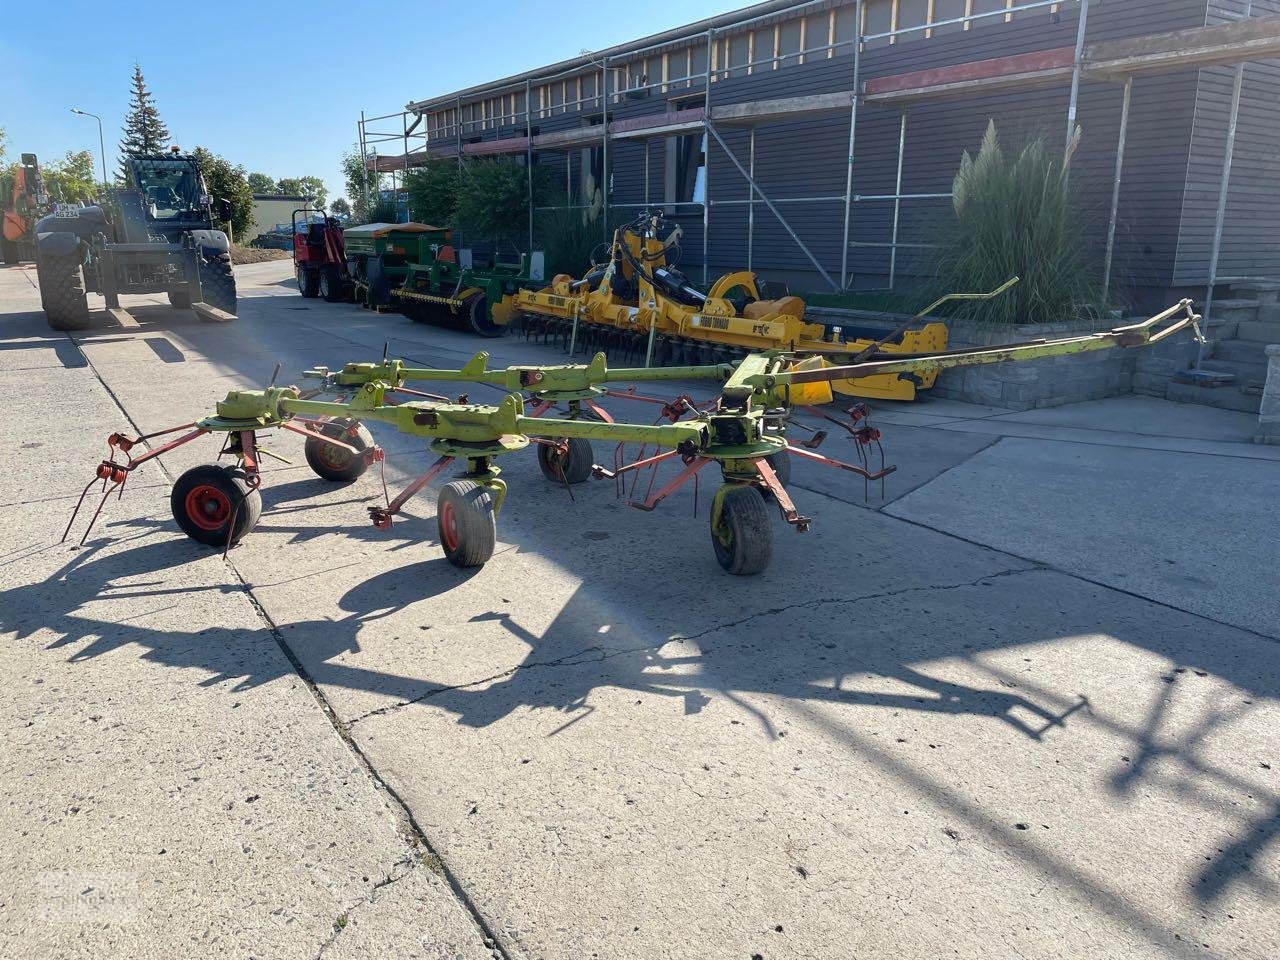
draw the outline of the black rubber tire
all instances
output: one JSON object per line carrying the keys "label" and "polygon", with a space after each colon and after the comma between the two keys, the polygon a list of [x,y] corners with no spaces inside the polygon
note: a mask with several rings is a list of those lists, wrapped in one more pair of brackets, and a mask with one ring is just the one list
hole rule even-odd
{"label": "black rubber tire", "polygon": [[317,285],[317,293],[328,303],[340,302],[346,299],[344,285],[338,269],[332,265],[326,265],[319,270]]}
{"label": "black rubber tire", "polygon": [[189,469],[176,480],[171,493],[171,511],[179,526],[188,537],[207,545],[221,547],[238,543],[256,524],[261,515],[262,501],[260,491],[250,487],[242,468],[208,464]]}
{"label": "black rubber tire", "polygon": [[199,263],[201,294],[204,303],[234,315],[236,314],[237,300],[236,284],[231,262],[228,254],[220,254],[210,259],[200,258]]}
{"label": "black rubber tire", "polygon": [[297,286],[302,297],[310,299],[318,296],[319,284],[319,272],[303,265],[295,265],[295,275]]}
{"label": "black rubber tire", "polygon": [[20,262],[19,244],[0,236],[0,260],[5,264],[15,264]]}
{"label": "black rubber tire", "polygon": [[171,306],[176,309],[190,309],[191,305],[190,294],[185,291],[172,291],[167,294]]}
{"label": "black rubber tire", "polygon": [[462,568],[484,565],[492,556],[496,545],[496,520],[493,497],[487,488],[471,480],[462,479],[451,481],[441,489],[437,502],[437,519],[441,546],[449,563]]}
{"label": "black rubber tire", "polygon": [[[309,466],[320,478],[335,482],[351,482],[365,473],[369,463],[362,457],[351,455],[346,451],[314,438],[305,440],[304,453]],[[367,427],[349,418],[330,420],[322,426],[320,433],[338,439],[362,451],[374,447],[374,440]],[[353,424],[356,428],[355,435],[350,435]]]}
{"label": "black rubber tire", "polygon": [[538,462],[545,479],[555,483],[579,484],[590,478],[594,462],[591,442],[584,438],[568,438],[567,443],[567,451],[562,457],[554,447],[544,444],[538,444]]}
{"label": "black rubber tire", "polygon": [[724,494],[721,509],[721,522],[728,532],[728,543],[723,543],[712,527],[711,537],[716,557],[722,568],[734,575],[744,576],[757,574],[768,566],[772,550],[772,528],[764,499],[754,486],[743,484],[731,484]]}
{"label": "black rubber tire", "polygon": [[489,315],[487,295],[483,294],[478,294],[469,298],[464,303],[460,310],[465,317],[469,330],[482,337],[489,338],[495,338],[503,336],[504,328],[494,323]]}
{"label": "black rubber tire", "polygon": [[78,256],[65,256],[43,255],[37,260],[37,273],[41,296],[48,324],[53,329],[61,331],[89,329],[91,321],[84,285],[82,262]]}

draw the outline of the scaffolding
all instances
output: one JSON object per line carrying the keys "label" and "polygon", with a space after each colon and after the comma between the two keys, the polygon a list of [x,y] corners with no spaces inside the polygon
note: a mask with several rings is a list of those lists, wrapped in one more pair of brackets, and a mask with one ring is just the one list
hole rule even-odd
{"label": "scaffolding", "polygon": [[[533,151],[566,152],[598,144],[601,149],[601,220],[607,225],[609,209],[649,207],[649,140],[699,133],[703,134],[703,199],[661,204],[700,211],[702,223],[702,280],[708,282],[712,207],[747,206],[747,268],[752,267],[757,206],[764,206],[833,291],[850,289],[849,251],[860,246],[889,249],[889,288],[897,283],[899,250],[933,246],[900,239],[903,203],[949,198],[949,193],[903,193],[902,188],[909,105],[920,101],[1055,84],[1070,84],[1065,121],[1068,141],[1074,133],[1082,80],[1100,80],[1124,85],[1104,257],[1103,288],[1110,290],[1131,94],[1135,77],[1183,67],[1235,64],[1236,70],[1204,315],[1209,316],[1220,254],[1244,62],[1280,55],[1280,17],[1252,18],[1250,0],[1240,21],[1088,45],[1089,0],[1010,0],[1004,7],[935,21],[931,11],[924,23],[867,33],[865,0],[855,0],[853,38],[837,41],[833,25],[826,42],[809,47],[802,31],[799,49],[758,59],[750,51],[745,62],[716,64],[717,39],[763,22],[830,5],[829,0],[811,0],[704,29],[706,68],[694,73],[691,45],[686,75],[622,87],[610,73],[652,52],[697,40],[698,33],[681,34],[647,46],[619,48],[620,54],[586,57],[563,70],[536,78],[539,85],[577,77],[578,98],[551,104],[552,111],[600,104],[600,122],[535,135],[534,113],[547,114],[546,105],[533,106],[531,78],[482,87],[484,97],[510,94],[511,111],[464,121],[462,94],[453,96],[452,121],[429,132],[423,118],[442,107],[444,97],[412,104],[402,113],[359,119],[359,146],[367,168],[393,176],[435,158],[523,154],[529,170],[529,242],[532,249],[535,212],[588,208],[572,203],[570,175],[566,205],[533,208]],[[861,55],[869,43],[897,43],[900,38],[951,27],[967,30],[975,22],[1048,8],[1055,13],[1074,4],[1079,10],[1075,45],[864,80]],[[755,179],[756,127],[772,122],[844,114],[848,116],[848,151],[843,194],[771,198]],[[716,104],[713,95],[717,80],[791,58],[829,57],[851,46],[849,89],[805,96]],[[894,192],[862,195],[854,191],[859,106],[895,107],[900,111]],[[804,242],[781,209],[784,204],[841,203],[843,210],[839,281]],[[611,204],[609,144],[645,140],[645,203]],[[610,105],[643,91],[681,89],[696,97],[695,83],[701,84],[701,106],[669,106],[665,112],[611,120]],[[893,204],[887,241],[851,241],[856,204]],[[747,198],[710,199],[712,143],[717,145],[747,185]],[[485,129],[523,124],[524,135],[464,144],[464,125]],[[723,129],[749,128],[746,164],[725,139]],[[599,67],[598,84],[584,96],[582,79]],[[378,154],[378,145],[399,144],[399,154]],[[399,119],[400,131],[380,129],[376,125]],[[515,92],[523,90],[523,109],[517,109]],[[438,144],[452,134],[452,148]]]}

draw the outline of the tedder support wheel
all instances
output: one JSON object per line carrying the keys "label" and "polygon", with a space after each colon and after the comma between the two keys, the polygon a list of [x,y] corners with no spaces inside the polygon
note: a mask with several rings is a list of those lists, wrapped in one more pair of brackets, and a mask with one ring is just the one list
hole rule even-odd
{"label": "tedder support wheel", "polygon": [[437,503],[437,518],[441,545],[449,562],[459,567],[471,567],[483,565],[492,557],[496,543],[496,524],[493,497],[487,488],[471,480],[461,479],[452,481],[441,488]]}
{"label": "tedder support wheel", "polygon": [[250,486],[241,468],[210,464],[194,467],[179,476],[171,492],[171,507],[175,520],[188,536],[202,543],[214,546],[234,545],[253,528],[261,515],[262,503],[260,491]]}
{"label": "tedder support wheel", "polygon": [[[323,479],[338,482],[351,482],[367,471],[368,463],[363,456],[356,456],[346,450],[310,436],[305,442],[304,451],[308,463],[316,474]],[[373,436],[364,425],[350,418],[343,418],[327,422],[319,429],[322,434],[341,441],[363,452],[374,446]]]}
{"label": "tedder support wheel", "polygon": [[229,255],[219,254],[209,259],[199,258],[199,276],[203,301],[211,306],[231,314],[236,314],[237,302],[236,284]]}
{"label": "tedder support wheel", "polygon": [[61,256],[45,254],[39,257],[37,263],[37,275],[42,301],[49,326],[53,329],[63,331],[88,329],[91,321],[84,285],[81,260],[78,256]]}
{"label": "tedder support wheel", "polygon": [[537,454],[539,465],[544,476],[547,480],[557,483],[579,484],[590,478],[593,464],[593,453],[590,441],[584,438],[571,438],[559,441],[567,444],[566,452],[562,454],[553,446],[546,444],[539,444]]}
{"label": "tedder support wheel", "polygon": [[327,302],[338,302],[345,299],[343,282],[337,268],[331,265],[326,265],[320,269],[317,288],[319,295]]}
{"label": "tedder support wheel", "polygon": [[735,575],[754,575],[765,569],[770,561],[772,546],[772,533],[768,511],[764,499],[754,486],[734,483],[725,485],[717,494],[711,512],[711,537],[717,560],[724,569]]}
{"label": "tedder support wheel", "polygon": [[316,298],[319,291],[319,275],[318,271],[298,264],[295,270],[297,284],[300,294],[305,298]]}
{"label": "tedder support wheel", "polygon": [[191,305],[190,294],[184,291],[172,291],[167,294],[171,306],[177,309],[190,309]]}

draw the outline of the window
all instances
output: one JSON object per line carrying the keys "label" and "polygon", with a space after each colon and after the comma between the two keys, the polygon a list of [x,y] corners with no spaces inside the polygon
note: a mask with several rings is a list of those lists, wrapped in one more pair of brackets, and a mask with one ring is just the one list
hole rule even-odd
{"label": "window", "polygon": [[706,199],[706,172],[705,163],[706,133],[667,138],[666,144],[666,173],[665,195],[667,204],[705,203]]}

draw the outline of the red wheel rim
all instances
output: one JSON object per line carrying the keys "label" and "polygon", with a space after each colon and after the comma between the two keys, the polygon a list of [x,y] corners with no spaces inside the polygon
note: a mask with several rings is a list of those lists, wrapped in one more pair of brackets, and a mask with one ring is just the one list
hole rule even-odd
{"label": "red wheel rim", "polygon": [[321,440],[316,440],[316,456],[325,467],[332,470],[339,471],[348,467],[353,454],[346,450]]}
{"label": "red wheel rim", "polygon": [[458,547],[457,518],[455,510],[451,502],[446,501],[440,504],[439,518],[442,542],[446,550],[450,552],[456,551]]}
{"label": "red wheel rim", "polygon": [[232,505],[230,499],[223,491],[212,485],[204,484],[192,489],[187,495],[185,501],[185,508],[188,518],[200,529],[208,531],[217,531],[229,521],[232,511]]}

